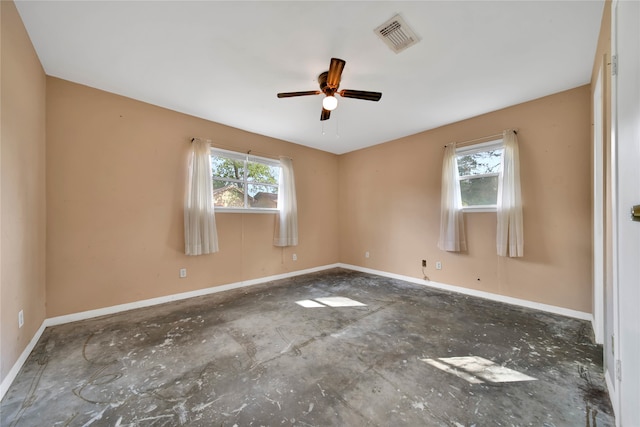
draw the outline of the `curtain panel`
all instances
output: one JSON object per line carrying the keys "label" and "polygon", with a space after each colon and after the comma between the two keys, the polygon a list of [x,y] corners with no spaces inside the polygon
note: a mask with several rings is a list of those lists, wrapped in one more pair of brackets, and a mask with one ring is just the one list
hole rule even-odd
{"label": "curtain panel", "polygon": [[444,154],[442,176],[441,203],[440,235],[439,237],[438,246],[441,250],[454,252],[467,251],[466,241],[463,218],[462,204],[460,194],[460,186],[458,178],[458,169],[455,143],[451,143],[446,146]]}
{"label": "curtain panel", "polygon": [[498,256],[522,257],[524,241],[523,236],[523,221],[520,177],[518,141],[516,132],[512,130],[504,130],[503,136],[504,149],[503,154],[502,169],[499,180],[497,204],[497,252]]}
{"label": "curtain panel", "polygon": [[280,157],[281,166],[280,173],[278,197],[278,206],[279,212],[276,219],[273,244],[278,247],[295,246],[298,244],[298,217],[294,174],[292,161],[290,158]]}
{"label": "curtain panel", "polygon": [[192,143],[188,169],[187,182],[184,210],[185,250],[185,255],[203,255],[218,252],[218,242],[214,211],[211,172],[210,141],[206,140],[195,139]]}

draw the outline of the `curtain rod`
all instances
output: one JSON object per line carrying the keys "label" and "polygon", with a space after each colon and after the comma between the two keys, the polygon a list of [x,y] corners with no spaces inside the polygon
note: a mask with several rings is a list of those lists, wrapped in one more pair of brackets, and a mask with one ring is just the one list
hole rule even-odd
{"label": "curtain rod", "polygon": [[[475,142],[481,141],[503,136],[503,133],[497,133],[499,134],[495,134],[482,137],[464,141],[460,142],[456,142],[457,147],[458,146],[463,146],[474,143]],[[513,132],[517,135],[518,131],[517,129]],[[448,144],[444,146],[446,148]]]}
{"label": "curtain rod", "polygon": [[[240,152],[249,155],[253,154],[261,157],[265,157],[273,159],[278,160],[282,157],[293,160],[290,156],[276,156],[272,154],[268,153],[264,153],[250,149],[245,152],[243,151],[238,151],[238,147],[227,146],[222,144],[210,142],[213,148],[227,149],[231,151]],[[192,137],[189,143],[193,143],[197,139],[201,138]]]}

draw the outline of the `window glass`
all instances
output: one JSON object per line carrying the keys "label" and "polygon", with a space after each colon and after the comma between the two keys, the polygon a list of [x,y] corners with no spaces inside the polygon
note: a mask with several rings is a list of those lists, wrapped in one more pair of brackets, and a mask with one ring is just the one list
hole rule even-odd
{"label": "window glass", "polygon": [[247,169],[249,172],[247,176],[247,181],[255,181],[272,184],[276,183],[279,177],[280,167],[278,166],[273,166],[266,164],[253,161],[249,161],[247,164]]}
{"label": "window glass", "polygon": [[488,177],[461,179],[460,183],[461,199],[464,207],[471,206],[493,206],[497,205],[498,176],[486,176]]}
{"label": "window glass", "polygon": [[244,160],[240,160],[221,156],[223,155],[212,155],[212,175],[215,177],[226,178],[230,178],[238,180],[244,180]]}
{"label": "window glass", "polygon": [[479,175],[495,173],[499,173],[501,164],[502,148],[483,151],[458,156],[458,170],[461,177],[473,175]]}
{"label": "window glass", "polygon": [[217,149],[212,149],[211,160],[214,205],[216,209],[251,210],[277,210],[278,191],[280,168],[279,161]]}
{"label": "window glass", "polygon": [[248,184],[249,203],[251,207],[258,208],[270,208],[277,209],[278,191],[278,187],[273,185],[253,184]]}
{"label": "window glass", "polygon": [[498,181],[501,170],[503,149],[501,140],[466,147],[462,147],[457,150],[457,156],[458,172],[462,205],[465,208],[486,208],[495,209],[497,204]]}

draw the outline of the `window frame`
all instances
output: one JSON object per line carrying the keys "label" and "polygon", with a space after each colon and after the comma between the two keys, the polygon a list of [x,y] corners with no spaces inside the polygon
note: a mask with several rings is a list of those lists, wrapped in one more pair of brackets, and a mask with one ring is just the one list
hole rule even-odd
{"label": "window frame", "polygon": [[279,212],[279,208],[248,207],[248,185],[253,184],[261,184],[266,185],[279,187],[280,173],[278,173],[278,184],[268,184],[249,180],[246,173],[247,167],[247,162],[260,163],[272,167],[278,167],[281,172],[282,167],[281,162],[275,159],[258,156],[246,153],[237,152],[213,147],[210,147],[210,154],[211,158],[216,157],[221,157],[244,162],[244,173],[242,179],[228,178],[223,179],[213,174],[213,167],[211,176],[212,182],[216,180],[220,181],[235,182],[242,183],[244,190],[244,207],[226,207],[214,206],[215,213],[244,213],[273,214]]}
{"label": "window frame", "polygon": [[[493,173],[461,176],[459,174],[459,170],[456,166],[456,171],[458,182],[460,201],[462,201],[462,192],[460,186],[461,181],[471,179],[477,179],[487,177],[498,177],[499,182],[502,170],[504,155],[504,145],[503,138],[499,138],[484,142],[456,148],[456,165],[457,167],[459,157],[477,153],[499,149],[502,149],[500,167],[498,171]],[[463,206],[462,207],[463,212],[497,212],[497,203],[493,205],[485,205]]]}

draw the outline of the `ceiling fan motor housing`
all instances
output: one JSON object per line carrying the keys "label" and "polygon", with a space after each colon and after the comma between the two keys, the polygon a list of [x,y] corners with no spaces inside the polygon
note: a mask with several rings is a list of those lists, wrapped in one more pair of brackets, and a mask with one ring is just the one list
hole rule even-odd
{"label": "ceiling fan motor housing", "polygon": [[330,87],[327,83],[328,71],[325,71],[318,76],[318,81],[320,86],[320,90],[327,96],[333,96],[336,91],[338,86],[334,87],[335,88]]}

